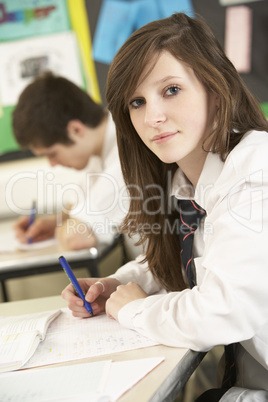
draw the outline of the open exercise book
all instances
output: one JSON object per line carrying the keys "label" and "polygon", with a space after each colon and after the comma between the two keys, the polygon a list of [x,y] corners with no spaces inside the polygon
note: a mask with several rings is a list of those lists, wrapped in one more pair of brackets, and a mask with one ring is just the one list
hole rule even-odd
{"label": "open exercise book", "polygon": [[0,319],[0,372],[15,370],[19,369],[29,360],[36,350],[40,342],[44,340],[49,325],[61,312],[61,310],[55,310],[38,313],[19,316],[15,316]]}
{"label": "open exercise book", "polygon": [[[109,354],[156,345],[154,341],[141,335],[135,331],[124,328],[119,323],[103,314],[87,319],[74,318],[68,308],[64,309],[20,316],[0,317],[0,401],[8,400],[10,402],[34,402],[55,401],[74,402],[81,401],[102,402],[115,401],[151,371],[164,361],[164,357],[157,357],[118,362],[107,360],[92,363],[84,362],[73,362],[66,366],[48,366],[53,363],[72,361],[84,358]],[[21,367],[26,368],[38,366],[47,366],[33,370],[16,370]]]}
{"label": "open exercise book", "polygon": [[34,367],[63,362],[141,348],[156,345],[157,343],[135,331],[122,327],[118,322],[107,317],[105,313],[88,319],[81,319],[73,317],[69,309],[65,308],[61,310],[17,316],[13,316],[4,318],[0,318],[0,372],[15,370],[22,367],[25,368]]}

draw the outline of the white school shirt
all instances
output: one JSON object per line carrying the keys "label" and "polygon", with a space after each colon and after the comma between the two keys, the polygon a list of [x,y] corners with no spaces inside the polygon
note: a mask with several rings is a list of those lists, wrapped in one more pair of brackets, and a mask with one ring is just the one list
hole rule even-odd
{"label": "white school shirt", "polygon": [[196,269],[196,287],[178,292],[156,294],[161,288],[148,269],[146,264],[141,264],[139,258],[119,269],[113,276],[123,284],[133,281],[138,283],[150,296],[129,303],[119,311],[118,320],[124,326],[135,330],[165,345],[188,348],[197,351],[207,351],[215,346],[239,342],[236,352],[238,378],[236,383],[240,387],[268,390],[268,260],[267,256],[268,242],[268,132],[253,131],[246,134],[237,146],[233,149],[224,163],[220,159],[217,154],[208,153],[195,193],[191,192],[185,177],[179,169],[176,173],[173,182],[173,194],[178,198],[192,198],[207,211],[202,230],[197,229],[194,242],[194,262]]}
{"label": "white school shirt", "polygon": [[[87,167],[80,172],[80,187],[76,193],[76,198],[74,205],[69,215],[75,218],[91,227],[99,243],[110,243],[115,233],[129,209],[129,200],[127,196],[126,187],[122,175],[117,145],[115,126],[110,113],[109,112],[107,126],[104,138],[104,143],[102,153],[100,157],[91,157]],[[81,224],[81,231],[84,229]]]}

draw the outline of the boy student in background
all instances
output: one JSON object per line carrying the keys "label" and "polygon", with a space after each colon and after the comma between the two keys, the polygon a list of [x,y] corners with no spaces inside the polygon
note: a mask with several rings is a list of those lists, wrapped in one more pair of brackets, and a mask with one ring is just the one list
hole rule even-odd
{"label": "boy student in background", "polygon": [[[136,31],[119,50],[109,70],[107,92],[107,102],[116,126],[120,159],[125,181],[130,191],[130,207],[122,228],[131,232],[138,230],[142,240],[148,242],[145,259],[128,263],[111,276],[104,278],[79,279],[95,315],[105,309],[108,316],[117,320],[124,326],[135,330],[165,345],[188,348],[197,351],[208,351],[216,345],[226,345],[227,367],[232,371],[224,379],[221,389],[209,391],[198,400],[245,401],[268,401],[268,269],[266,252],[268,235],[268,124],[252,94],[248,90],[207,24],[199,18],[191,18],[181,12],[166,19],[152,22]],[[62,293],[75,317],[90,317],[70,285]],[[187,222],[196,215],[185,210],[187,205],[193,207],[193,211],[200,213],[200,224]],[[189,251],[186,242],[194,232],[196,228],[192,253],[185,260],[185,253]],[[236,359],[228,364],[229,357]],[[137,198],[137,191],[144,196]],[[170,199],[175,201],[172,209]]]}
{"label": "boy student in background", "polygon": [[[110,243],[114,235],[113,225],[118,226],[122,221],[128,209],[128,202],[125,210],[118,201],[120,191],[125,188],[120,165],[116,140],[115,127],[111,116],[104,107],[94,102],[88,94],[71,82],[66,79],[47,72],[34,80],[21,94],[13,114],[13,126],[15,138],[22,148],[30,148],[33,153],[38,156],[46,156],[51,166],[60,165],[81,171],[81,185],[84,192],[84,198],[77,192],[74,207],[63,214],[63,224],[56,215],[41,216],[36,218],[33,224],[29,228],[29,217],[25,216],[18,219],[14,227],[17,238],[24,243],[31,239],[35,242],[57,236],[63,249],[74,250],[93,247],[99,242]],[[129,250],[135,257],[138,252],[134,245],[128,242]],[[74,191],[77,188],[75,182]],[[86,197],[87,193],[90,199]]]}

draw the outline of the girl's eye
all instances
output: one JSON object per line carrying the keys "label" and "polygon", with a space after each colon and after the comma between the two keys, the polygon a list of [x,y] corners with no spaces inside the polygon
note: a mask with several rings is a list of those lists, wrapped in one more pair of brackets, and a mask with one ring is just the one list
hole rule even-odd
{"label": "girl's eye", "polygon": [[143,99],[135,99],[131,101],[129,102],[131,103],[129,103],[132,108],[137,109],[142,106],[145,102]]}
{"label": "girl's eye", "polygon": [[165,94],[169,96],[172,96],[177,95],[177,94],[179,91],[180,90],[178,86],[172,85],[174,86],[169,87],[166,91]]}

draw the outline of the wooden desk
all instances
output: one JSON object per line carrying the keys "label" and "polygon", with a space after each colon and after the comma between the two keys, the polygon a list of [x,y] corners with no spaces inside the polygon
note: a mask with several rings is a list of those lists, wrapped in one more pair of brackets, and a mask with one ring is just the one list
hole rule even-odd
{"label": "wooden desk", "polygon": [[[3,293],[4,301],[8,301],[8,296],[5,284],[5,280],[15,278],[53,272],[62,271],[61,265],[59,263],[58,258],[63,252],[59,246],[54,245],[46,248],[31,250],[33,251],[17,251],[13,253],[0,253],[0,280]],[[108,245],[102,244],[95,248],[73,251],[64,252],[64,256],[68,261],[73,269],[80,268],[87,268],[91,277],[99,277],[98,263],[102,260],[113,250],[118,246],[122,246],[122,266],[125,262],[126,258],[124,243],[122,235],[116,235],[112,243]],[[10,231],[11,221],[0,224],[0,231],[3,232],[6,226]]]}
{"label": "wooden desk", "polygon": [[[83,359],[83,362],[91,362],[110,359],[114,361],[120,361],[159,356],[165,357],[165,361],[156,368],[119,399],[120,402],[131,402],[135,401],[142,402],[171,402],[181,390],[191,375],[203,358],[205,353],[199,353],[180,348],[173,348],[160,345],[146,348],[112,354],[93,358]],[[15,315],[31,313],[64,307],[66,307],[66,302],[59,296],[11,302],[0,304],[0,315]],[[80,361],[70,362],[64,364],[74,364]]]}

